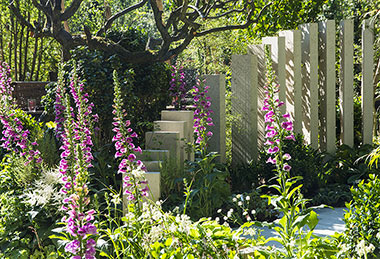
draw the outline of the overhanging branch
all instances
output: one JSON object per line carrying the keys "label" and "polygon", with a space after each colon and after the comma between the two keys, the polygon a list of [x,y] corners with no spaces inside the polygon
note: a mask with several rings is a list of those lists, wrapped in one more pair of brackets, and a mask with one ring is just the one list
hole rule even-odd
{"label": "overhanging branch", "polygon": [[148,0],[142,0],[142,1],[123,10],[110,17],[106,22],[104,26],[98,31],[96,35],[99,36],[106,32],[111,26],[114,21],[120,17],[126,14],[143,6],[147,3]]}
{"label": "overhanging branch", "polygon": [[84,0],[73,0],[73,1],[69,7],[60,15],[60,19],[61,21],[65,21],[72,17],[77,11],[78,10],[80,6],[83,1]]}
{"label": "overhanging branch", "polygon": [[246,23],[245,24],[237,25],[232,25],[219,27],[213,28],[196,33],[196,37],[199,37],[204,36],[211,33],[226,31],[231,30],[244,29],[248,28],[251,24],[257,23],[260,18],[264,12],[268,7],[272,5],[272,2],[270,2],[262,8],[257,16],[254,20],[251,19],[253,15],[253,8],[248,15],[248,18]]}

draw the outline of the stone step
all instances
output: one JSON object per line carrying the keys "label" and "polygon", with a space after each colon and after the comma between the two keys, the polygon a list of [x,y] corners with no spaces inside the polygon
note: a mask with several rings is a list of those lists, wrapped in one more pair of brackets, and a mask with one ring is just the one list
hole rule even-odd
{"label": "stone step", "polygon": [[169,158],[171,159],[175,159],[178,164],[179,164],[183,161],[180,160],[180,133],[177,131],[154,131],[150,132],[146,132],[145,137],[145,147],[148,149],[165,150],[169,150]]}
{"label": "stone step", "polygon": [[160,199],[160,195],[161,173],[159,172],[146,172],[145,177],[148,182],[151,193],[148,199],[150,199],[154,201],[158,201]]}
{"label": "stone step", "polygon": [[163,150],[145,149],[147,150],[142,150],[142,154],[136,154],[137,159],[141,160],[142,161],[163,161],[169,158],[169,150]]}
{"label": "stone step", "polygon": [[[194,115],[194,111],[186,110],[177,111],[171,110],[165,110],[161,111],[161,120],[164,121],[184,121],[186,122],[186,126],[184,134],[185,139],[186,138],[187,142],[189,142],[193,143],[194,139],[193,120]],[[187,155],[187,159],[191,161],[195,160],[194,159],[194,153],[192,152],[188,154]]]}
{"label": "stone step", "polygon": [[[148,183],[150,190],[149,196],[145,198],[155,202],[159,200],[160,198],[160,189],[161,179],[160,172],[146,172],[145,174],[145,178],[148,182]],[[129,202],[126,195],[123,195],[123,212],[124,214],[127,213],[128,202]]]}
{"label": "stone step", "polygon": [[163,161],[142,161],[144,164],[148,172],[160,172],[161,170],[162,165]]}
{"label": "stone step", "polygon": [[188,142],[187,137],[187,122],[185,121],[164,121],[160,120],[162,121],[154,121],[154,130],[157,131],[172,131],[179,132],[180,152],[180,161],[185,161],[183,160],[188,159],[188,157],[185,151],[186,143]]}

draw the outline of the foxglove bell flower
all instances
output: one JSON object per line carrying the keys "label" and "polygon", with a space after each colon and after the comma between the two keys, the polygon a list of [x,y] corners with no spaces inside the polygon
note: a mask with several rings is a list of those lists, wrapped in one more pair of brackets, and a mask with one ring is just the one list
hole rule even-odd
{"label": "foxglove bell flower", "polygon": [[[56,101],[56,122],[63,122],[62,129],[57,128],[57,133],[62,143],[61,150],[62,150],[59,170],[62,175],[62,179],[64,182],[61,192],[67,195],[65,199],[63,208],[67,214],[62,220],[65,225],[65,230],[72,241],[65,246],[65,251],[74,255],[70,258],[95,258],[95,250],[93,246],[87,246],[88,242],[92,243],[97,234],[97,227],[92,223],[93,219],[94,210],[87,208],[90,202],[88,186],[88,170],[92,165],[93,156],[91,152],[93,144],[92,137],[94,118],[92,114],[93,104],[88,103],[87,95],[84,91],[83,85],[76,73],[76,68],[74,67],[71,78],[69,88],[69,93],[64,93],[64,80],[61,78],[58,94]],[[69,95],[70,94],[74,100],[75,109],[71,107]],[[62,113],[63,106],[65,108],[62,119],[59,117]]]}
{"label": "foxglove bell flower", "polygon": [[211,99],[208,95],[207,97],[209,86],[205,86],[198,78],[196,84],[191,91],[195,105],[194,117],[193,122],[194,133],[195,133],[197,137],[195,141],[195,150],[201,154],[201,157],[204,157],[207,153],[207,144],[209,140],[213,135],[212,131],[209,130],[210,127],[215,125],[214,124],[210,115],[214,112],[210,109],[211,105]]}
{"label": "foxglove bell flower", "polygon": [[130,126],[130,121],[124,119],[127,117],[127,113],[123,109],[123,101],[121,95],[121,90],[116,71],[114,71],[114,103],[113,108],[114,120],[113,124],[114,126],[113,130],[116,134],[113,138],[113,142],[115,142],[115,150],[116,148],[115,158],[120,159],[118,174],[119,172],[124,174],[123,180],[124,194],[126,194],[128,200],[133,201],[139,200],[143,196],[148,196],[148,191],[147,182],[144,176],[146,168],[142,162],[136,158],[135,153],[142,153],[141,147],[137,147],[131,142],[139,136],[134,132]]}

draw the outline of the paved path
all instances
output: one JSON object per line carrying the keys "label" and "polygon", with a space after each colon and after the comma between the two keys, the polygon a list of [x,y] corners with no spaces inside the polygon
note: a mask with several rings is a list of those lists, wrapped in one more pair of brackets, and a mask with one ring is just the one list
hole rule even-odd
{"label": "paved path", "polygon": [[[347,210],[347,208],[336,208],[332,209],[328,208],[315,209],[315,212],[318,214],[319,222],[314,231],[314,234],[321,236],[325,236],[332,235],[336,232],[342,233],[345,229],[345,224],[343,220],[344,214],[344,209]],[[265,228],[261,228],[264,230],[261,234],[267,238],[280,235],[277,232],[271,229]],[[275,245],[279,243],[273,241],[268,243],[268,245]]]}

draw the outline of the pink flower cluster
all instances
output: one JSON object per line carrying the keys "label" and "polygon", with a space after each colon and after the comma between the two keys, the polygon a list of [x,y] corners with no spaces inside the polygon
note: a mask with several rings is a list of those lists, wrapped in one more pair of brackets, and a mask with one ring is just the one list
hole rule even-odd
{"label": "pink flower cluster", "polygon": [[194,102],[196,108],[194,112],[194,125],[193,123],[194,132],[198,136],[195,142],[196,146],[196,150],[201,152],[201,154],[206,154],[207,144],[210,137],[214,134],[208,130],[210,126],[215,126],[210,116],[214,111],[210,109],[211,105],[211,97],[207,96],[209,86],[204,86],[204,82],[202,82],[198,79],[196,85],[192,89],[192,93]]}
{"label": "pink flower cluster", "polygon": [[14,89],[13,88],[11,85],[12,80],[10,74],[10,67],[4,61],[1,65],[0,63],[0,95],[3,103],[5,101],[7,102],[12,101],[12,93]]}
{"label": "pink flower cluster", "polygon": [[266,135],[265,133],[266,142],[263,144],[267,147],[267,152],[270,156],[266,162],[276,165],[277,170],[289,172],[291,170],[291,166],[285,161],[292,159],[290,155],[286,153],[284,154],[282,150],[281,144],[281,140],[288,139],[295,140],[295,137],[293,133],[293,124],[290,120],[290,115],[287,113],[281,116],[280,111],[280,107],[285,104],[277,98],[279,90],[279,86],[275,84],[271,83],[265,86],[265,94],[264,105],[262,110],[266,112],[264,116],[265,122],[267,123],[266,128]]}
{"label": "pink flower cluster", "polygon": [[130,121],[123,119],[128,116],[126,112],[123,108],[123,101],[121,96],[121,92],[116,72],[115,70],[114,75],[114,106],[113,115],[114,113],[113,131],[115,135],[112,140],[115,144],[116,151],[115,156],[116,159],[121,159],[118,169],[118,173],[124,173],[123,182],[124,192],[127,196],[128,200],[138,200],[139,196],[148,196],[149,189],[148,184],[144,177],[140,177],[133,172],[145,172],[146,169],[142,161],[138,160],[134,152],[142,153],[141,147],[133,145],[133,139],[138,137],[137,133],[130,127]]}
{"label": "pink flower cluster", "polygon": [[177,68],[176,66],[172,66],[171,70],[172,72],[171,76],[172,76],[170,83],[169,92],[170,90],[169,96],[173,98],[172,100],[172,104],[175,108],[180,110],[185,109],[186,104],[185,106],[186,99],[185,101],[186,93],[186,86],[185,75],[183,71],[183,67]]}
{"label": "pink flower cluster", "polygon": [[40,151],[36,147],[39,145],[34,141],[30,141],[31,135],[29,130],[24,128],[22,121],[17,117],[15,112],[16,106],[12,97],[12,93],[13,89],[11,85],[10,68],[5,62],[0,67],[0,93],[1,99],[0,116],[0,120],[3,128],[1,142],[1,147],[9,151],[13,151],[21,156],[27,158],[26,165],[34,160],[38,163],[42,163],[42,159],[40,155]]}
{"label": "pink flower cluster", "polygon": [[[64,202],[62,209],[66,211],[68,215],[61,220],[66,224],[65,231],[71,235],[72,241],[65,246],[65,251],[73,254],[73,258],[86,258],[90,259],[95,258],[95,242],[93,238],[97,233],[97,229],[95,225],[91,223],[94,219],[93,215],[96,211],[86,209],[90,202],[87,185],[88,175],[88,170],[92,165],[93,156],[91,151],[93,146],[92,137],[93,120],[94,116],[92,114],[93,104],[88,101],[87,94],[82,94],[84,90],[82,84],[76,74],[74,69],[70,84],[69,91],[74,100],[75,108],[71,107],[68,94],[64,96],[62,91],[61,96],[57,97],[59,105],[56,105],[56,114],[62,111],[62,106],[65,107],[64,126],[61,136],[62,146],[59,148],[62,150],[59,170],[62,175],[64,185],[60,191],[68,195]],[[63,89],[63,84],[57,88]],[[64,98],[64,105],[62,103],[63,96]]]}

